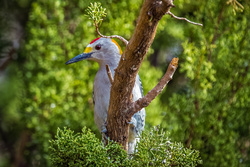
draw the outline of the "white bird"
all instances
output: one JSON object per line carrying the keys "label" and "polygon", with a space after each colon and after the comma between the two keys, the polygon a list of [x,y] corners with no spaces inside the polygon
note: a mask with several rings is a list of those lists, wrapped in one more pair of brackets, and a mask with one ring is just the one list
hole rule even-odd
{"label": "white bird", "polygon": [[[99,37],[92,41],[86,48],[82,54],[78,55],[65,63],[65,64],[69,64],[77,62],[81,60],[91,60],[97,62],[99,65],[99,69],[95,77],[93,89],[93,98],[95,106],[94,107],[94,115],[95,123],[101,133],[106,132],[105,122],[107,118],[107,114],[109,106],[111,84],[106,71],[106,65],[109,65],[113,77],[114,75],[114,71],[117,67],[119,63],[122,54],[122,50],[118,44],[114,39],[107,38],[103,38]],[[136,142],[141,131],[144,130],[145,122],[145,109],[142,110],[133,115],[130,125],[128,143],[128,154],[134,153]],[[133,100],[135,101],[143,96],[143,91],[141,81],[138,74],[135,83],[133,90]]]}

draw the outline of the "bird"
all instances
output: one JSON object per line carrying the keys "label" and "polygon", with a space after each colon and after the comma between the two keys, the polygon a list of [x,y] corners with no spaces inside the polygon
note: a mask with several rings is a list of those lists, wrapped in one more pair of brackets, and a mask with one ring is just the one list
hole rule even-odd
{"label": "bird", "polygon": [[[84,60],[89,60],[97,62],[99,65],[99,69],[95,76],[93,88],[94,115],[94,119],[96,126],[97,124],[98,129],[102,134],[107,132],[105,124],[107,119],[107,114],[109,106],[110,94],[111,84],[106,71],[106,65],[108,65],[110,69],[113,77],[122,55],[122,51],[120,45],[113,39],[100,37],[95,39],[85,48],[84,52],[76,56],[65,63],[66,65]],[[128,154],[133,154],[135,151],[135,146],[139,139],[139,136],[144,129],[145,123],[145,119],[146,113],[144,107],[143,109],[134,114],[132,118],[129,126],[128,147]],[[133,96],[133,102],[143,97],[143,89],[142,85],[141,80],[138,74],[137,74],[134,87],[132,92]]]}

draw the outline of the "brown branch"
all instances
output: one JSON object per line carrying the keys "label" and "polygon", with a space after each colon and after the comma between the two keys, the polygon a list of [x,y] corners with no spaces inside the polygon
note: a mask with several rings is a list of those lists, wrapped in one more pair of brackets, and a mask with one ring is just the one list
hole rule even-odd
{"label": "brown branch", "polygon": [[192,141],[194,136],[195,136],[195,126],[194,122],[197,117],[198,117],[200,105],[199,101],[197,97],[195,97],[194,104],[195,108],[194,112],[194,116],[192,120],[190,122],[190,128],[188,129],[189,131],[189,136],[187,140],[185,141],[187,149],[188,148],[190,148],[191,144]]}
{"label": "brown branch", "polygon": [[3,58],[2,61],[1,63],[0,61],[0,71],[3,71],[8,65],[11,61],[12,60],[13,60],[12,56],[16,53],[16,50],[13,48],[11,48],[9,52],[6,57],[7,58]]}
{"label": "brown branch", "polygon": [[[225,6],[223,5],[221,9],[220,8],[220,13],[217,20],[217,25],[216,23],[215,27],[216,25],[215,30],[211,44],[215,44],[216,40],[225,32],[223,32],[219,34],[218,32],[220,23],[221,23],[222,19],[222,18],[224,11]],[[207,46],[209,51],[208,58],[209,61],[211,61],[212,55],[212,50],[211,46]]]}
{"label": "brown branch", "polygon": [[106,68],[107,74],[109,78],[111,84],[112,86],[113,80],[113,79],[111,71],[108,64],[106,64]]}
{"label": "brown branch", "polygon": [[100,36],[104,38],[116,38],[120,40],[127,46],[128,42],[126,39],[120,36],[116,35],[106,36],[101,34],[98,28],[98,24],[95,22],[96,31],[98,34]]}
{"label": "brown branch", "polygon": [[168,83],[172,78],[178,66],[178,58],[173,58],[170,64],[169,65],[167,70],[165,74],[157,85],[142,98],[138,99],[135,103],[134,101],[132,108],[128,111],[128,116],[129,118],[133,116],[135,113],[139,111],[143,108],[147,107],[152,101],[153,100],[159,95]]}
{"label": "brown branch", "polygon": [[132,93],[135,82],[135,79],[137,75],[142,62],[144,59],[154,39],[158,24],[161,19],[173,6],[173,0],[164,0],[160,1],[156,0],[146,0],[141,9],[139,17],[136,25],[135,30],[130,40],[123,53],[122,59],[120,61],[118,66],[115,71],[114,77],[114,81],[111,87],[110,96],[109,107],[107,117],[107,134],[111,140],[115,141],[121,144],[126,151],[129,135],[128,137],[129,130],[129,126],[128,122],[130,121],[132,116],[129,119],[127,116],[129,110],[133,104]]}
{"label": "brown branch", "polygon": [[187,140],[185,141],[187,149],[188,148],[190,148],[192,140],[193,140],[194,134],[194,129],[195,127],[193,122],[191,120],[190,131],[189,136]]}
{"label": "brown branch", "polygon": [[196,23],[191,21],[186,18],[180,17],[175,16],[174,14],[169,11],[165,13],[168,14],[174,18],[180,20],[184,20],[192,24],[202,26],[204,25],[200,23]]}
{"label": "brown branch", "polygon": [[25,161],[24,154],[25,151],[27,146],[31,139],[31,135],[29,131],[28,130],[24,130],[21,134],[20,138],[17,144],[16,143],[15,159],[12,163],[14,167],[15,166],[25,166],[27,165]]}
{"label": "brown branch", "polygon": [[232,5],[233,9],[237,11],[238,11],[240,7],[242,11],[243,9],[244,11],[244,6],[236,0],[228,0],[227,3],[228,4]]}

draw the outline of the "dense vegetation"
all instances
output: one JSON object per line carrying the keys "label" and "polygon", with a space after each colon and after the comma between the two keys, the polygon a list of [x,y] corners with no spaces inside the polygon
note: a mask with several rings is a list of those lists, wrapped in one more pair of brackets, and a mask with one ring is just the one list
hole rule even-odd
{"label": "dense vegetation", "polygon": [[[195,26],[184,21],[176,20],[167,15],[160,21],[156,37],[147,60],[143,63],[140,73],[145,93],[154,86],[165,71],[169,60],[174,56],[179,57],[180,61],[177,73],[165,92],[159,97],[147,108],[146,129],[159,124],[166,131],[170,132],[170,139],[181,142],[187,147],[191,146],[195,149],[200,151],[204,166],[248,166],[250,162],[250,146],[249,142],[250,134],[250,75],[249,71],[250,59],[250,30],[250,2],[246,0],[238,1],[244,6],[244,10],[232,0],[212,0],[202,1],[178,0],[171,12],[179,16],[184,16],[194,21],[202,23],[204,27]],[[56,0],[52,1],[36,0],[6,1],[1,5],[0,44],[1,53],[0,72],[0,166],[20,165],[29,166],[51,166],[49,151],[50,145],[49,140],[53,140],[58,128],[67,127],[76,132],[82,132],[82,127],[88,127],[100,140],[100,135],[93,121],[93,110],[92,93],[94,76],[98,68],[96,63],[85,61],[69,66],[63,64],[68,60],[83,51],[85,46],[97,36],[92,21],[85,16],[90,0],[78,1],[68,1]],[[106,8],[108,13],[99,30],[106,35],[117,34],[129,39],[133,31],[143,0],[111,1],[101,0],[102,6]]]}
{"label": "dense vegetation", "polygon": [[144,131],[141,135],[140,140],[136,147],[136,153],[127,157],[127,153],[122,149],[120,145],[110,142],[104,147],[91,131],[84,128],[81,133],[75,134],[72,130],[64,128],[64,130],[58,129],[56,139],[51,141],[51,145],[50,149],[51,155],[52,166],[118,166],[125,166],[135,166],[139,167],[144,166],[191,166],[189,167],[197,166],[197,164],[202,164],[202,160],[200,159],[199,152],[190,148],[184,148],[181,143],[173,142],[169,139],[169,135],[163,131],[158,126],[153,128],[149,131],[148,130]]}

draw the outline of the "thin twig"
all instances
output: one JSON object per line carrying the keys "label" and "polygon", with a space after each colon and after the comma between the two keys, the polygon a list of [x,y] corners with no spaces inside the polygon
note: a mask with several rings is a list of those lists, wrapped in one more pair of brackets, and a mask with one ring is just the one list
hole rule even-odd
{"label": "thin twig", "polygon": [[180,17],[175,16],[174,14],[169,11],[165,14],[168,14],[174,18],[180,20],[184,20],[192,24],[202,26],[204,25],[200,23],[196,23],[191,21],[186,18]]}
{"label": "thin twig", "polygon": [[178,66],[178,58],[173,58],[170,64],[169,65],[167,70],[165,74],[157,85],[143,97],[134,102],[132,106],[128,111],[128,118],[132,117],[135,113],[139,111],[143,108],[147,107],[152,101],[154,99],[159,95],[168,83],[172,78]]}
{"label": "thin twig", "polygon": [[108,64],[106,64],[106,68],[107,74],[109,78],[111,84],[112,86],[113,80],[113,79],[111,71]]}
{"label": "thin twig", "polygon": [[127,46],[128,42],[126,39],[120,36],[116,35],[106,36],[101,34],[99,31],[97,23],[95,22],[96,31],[98,34],[100,36],[104,38],[116,38],[120,40]]}

